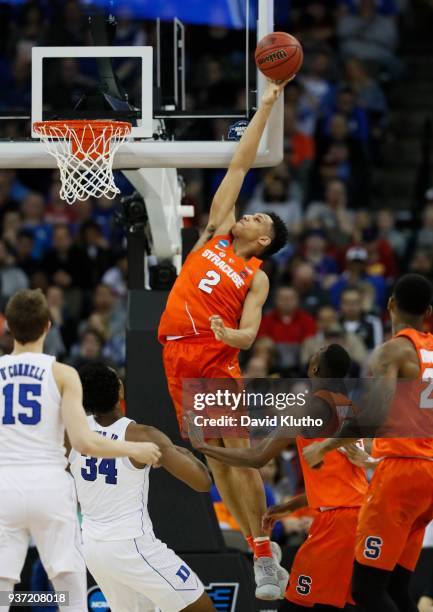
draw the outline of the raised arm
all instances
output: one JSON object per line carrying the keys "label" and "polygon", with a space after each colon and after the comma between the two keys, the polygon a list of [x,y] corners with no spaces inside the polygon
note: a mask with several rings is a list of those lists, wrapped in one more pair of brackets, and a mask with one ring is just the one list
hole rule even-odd
{"label": "raised arm", "polygon": [[56,363],[53,367],[53,374],[61,395],[61,414],[71,446],[78,452],[89,456],[104,458],[113,458],[127,456],[146,464],[156,464],[161,456],[157,445],[153,443],[139,443],[109,440],[97,433],[90,430],[82,403],[82,386],[77,372],[71,367]]}
{"label": "raised arm", "polygon": [[175,477],[182,481],[193,489],[199,492],[206,492],[210,490],[212,481],[207,467],[185,448],[179,447],[173,444],[171,440],[163,433],[156,428],[137,424],[130,424],[127,429],[126,434],[126,439],[130,441],[141,442],[151,442],[157,445],[162,453],[159,461],[159,465],[164,468]]}
{"label": "raised arm", "polygon": [[267,276],[263,271],[259,270],[255,276],[245,300],[241,317],[238,329],[229,328],[225,327],[223,320],[219,315],[215,315],[210,318],[211,328],[214,333],[216,339],[219,340],[232,347],[244,350],[249,349],[255,340],[260,325],[263,306],[267,298],[269,290],[269,281]]}
{"label": "raised arm", "polygon": [[195,246],[193,250],[200,248],[215,235],[228,233],[235,223],[235,205],[246,175],[254,163],[262,135],[274,104],[287,82],[279,84],[269,81],[259,108],[245,131],[236,149],[225,176],[213,198],[210,210],[208,223],[205,230]]}

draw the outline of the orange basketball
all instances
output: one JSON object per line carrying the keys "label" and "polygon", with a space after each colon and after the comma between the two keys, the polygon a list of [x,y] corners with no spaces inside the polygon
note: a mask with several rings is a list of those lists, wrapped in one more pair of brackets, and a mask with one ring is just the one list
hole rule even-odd
{"label": "orange basketball", "polygon": [[303,51],[300,43],[295,37],[285,32],[273,32],[262,38],[259,42],[255,52],[255,59],[258,69],[267,77],[275,81],[284,81],[296,75],[301,67],[303,62]]}

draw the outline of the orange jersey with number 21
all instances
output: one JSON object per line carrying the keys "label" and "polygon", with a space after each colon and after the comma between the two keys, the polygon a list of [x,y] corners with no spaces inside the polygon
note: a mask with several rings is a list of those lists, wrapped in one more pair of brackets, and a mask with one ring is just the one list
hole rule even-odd
{"label": "orange jersey with number 21", "polygon": [[254,257],[247,261],[234,254],[231,235],[219,235],[207,242],[204,246],[193,252],[188,256],[171,291],[159,325],[158,338],[163,344],[169,336],[191,337],[202,336],[215,337],[210,327],[209,318],[213,315],[221,316],[226,326],[232,328],[237,328],[242,314],[243,305],[255,274],[262,265],[262,261]]}

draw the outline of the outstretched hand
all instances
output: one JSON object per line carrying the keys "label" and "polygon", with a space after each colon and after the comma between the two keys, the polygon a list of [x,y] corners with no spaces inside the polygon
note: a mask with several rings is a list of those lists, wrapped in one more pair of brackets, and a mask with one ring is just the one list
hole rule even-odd
{"label": "outstretched hand", "polygon": [[285,81],[277,82],[268,79],[266,88],[264,94],[262,98],[262,104],[274,104],[285,87],[295,76],[295,75]]}

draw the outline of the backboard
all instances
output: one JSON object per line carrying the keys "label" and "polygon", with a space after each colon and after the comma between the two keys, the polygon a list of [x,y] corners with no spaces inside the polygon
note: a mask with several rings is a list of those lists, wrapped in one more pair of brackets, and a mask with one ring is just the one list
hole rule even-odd
{"label": "backboard", "polygon": [[[0,99],[0,168],[53,168],[55,162],[32,132],[30,122],[43,118],[76,118],[129,120],[133,125],[133,138],[121,147],[114,161],[114,169],[226,167],[231,159],[236,143],[228,139],[231,124],[250,119],[264,86],[264,78],[255,71],[253,56],[256,40],[273,30],[273,0],[214,0],[211,4],[198,0],[96,0],[80,4],[80,31],[77,24],[72,36],[81,35],[81,45],[68,45],[76,16],[67,14],[68,22],[58,31],[41,38],[41,46],[34,46],[32,52],[32,88],[31,105],[16,108]],[[282,158],[282,99],[276,106],[261,143],[255,166],[277,165]],[[64,79],[74,79],[71,101],[58,103],[65,92]]]}

